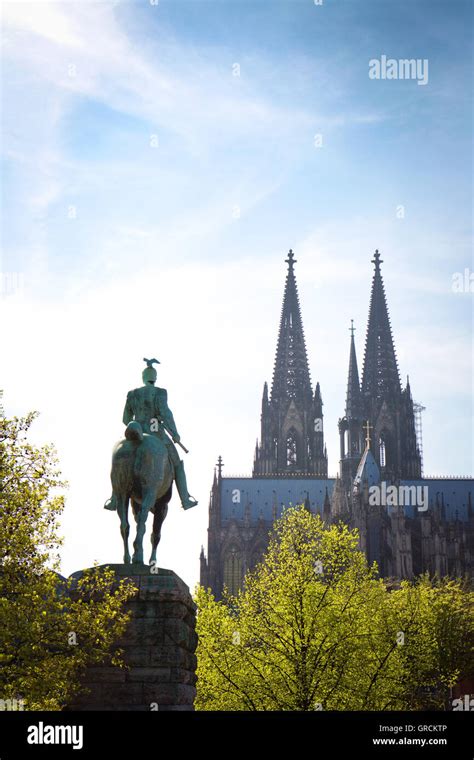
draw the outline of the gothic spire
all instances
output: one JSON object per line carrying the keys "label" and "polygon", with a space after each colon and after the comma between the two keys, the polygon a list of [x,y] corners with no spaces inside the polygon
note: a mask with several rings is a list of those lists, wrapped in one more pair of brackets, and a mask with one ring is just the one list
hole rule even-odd
{"label": "gothic spire", "polygon": [[314,398],[316,402],[321,403],[322,401],[320,386],[320,384],[318,381],[316,384]]}
{"label": "gothic spire", "polygon": [[329,522],[331,511],[331,505],[329,497],[328,490],[327,486],[326,486],[324,502],[323,507],[323,517],[325,521],[325,522]]}
{"label": "gothic spire", "polygon": [[392,335],[380,265],[382,261],[377,249],[373,261],[375,268],[373,279],[366,341],[362,385],[362,393],[365,398],[369,397],[373,400],[396,399],[401,391],[397,362]]}
{"label": "gothic spire", "polygon": [[288,265],[270,398],[265,384],[262,400],[261,423],[261,439],[255,454],[253,475],[268,477],[275,475],[305,473],[327,478],[327,459],[324,443],[323,418],[323,403],[318,382],[313,397],[294,268],[295,260],[291,249],[286,260]]}
{"label": "gothic spire", "polygon": [[361,419],[362,414],[360,384],[354,337],[354,333],[355,329],[353,325],[353,320],[351,320],[351,328],[349,328],[351,333],[350,354],[347,390],[345,415],[347,420],[357,420]]}
{"label": "gothic spire", "polygon": [[292,398],[302,401],[312,397],[311,384],[304,335],[294,268],[295,261],[293,251],[290,249],[286,262],[288,266],[277,348],[273,377],[271,396],[272,401]]}

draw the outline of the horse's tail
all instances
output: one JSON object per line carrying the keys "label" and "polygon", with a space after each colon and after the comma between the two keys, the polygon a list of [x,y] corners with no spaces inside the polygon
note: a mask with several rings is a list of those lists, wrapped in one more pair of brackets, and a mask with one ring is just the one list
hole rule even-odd
{"label": "horse's tail", "polygon": [[141,442],[143,441],[143,431],[142,427],[140,423],[136,421],[132,421],[128,423],[125,432],[125,438],[130,441]]}

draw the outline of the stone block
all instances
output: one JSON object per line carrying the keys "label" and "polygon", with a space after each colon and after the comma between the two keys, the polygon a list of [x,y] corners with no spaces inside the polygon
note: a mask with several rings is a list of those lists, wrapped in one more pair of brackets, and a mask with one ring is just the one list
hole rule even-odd
{"label": "stone block", "polygon": [[105,679],[110,682],[124,683],[126,681],[127,669],[114,666],[95,666],[86,669],[85,680],[90,684],[97,682],[103,682]]}
{"label": "stone block", "polygon": [[[174,679],[171,678],[172,668],[154,667],[147,667],[145,668],[133,668],[128,675],[128,681],[132,682],[149,683],[154,683],[163,682],[167,683]],[[184,670],[179,672],[185,672]]]}
{"label": "stone block", "polygon": [[[123,658],[126,668],[119,668],[115,666],[95,666],[87,669],[82,683],[89,688],[89,693],[78,697],[65,709],[88,710],[120,710],[149,711],[151,703],[158,703],[158,710],[192,710],[195,696],[197,636],[195,632],[196,607],[184,582],[171,571],[162,569],[152,574],[147,566],[112,565],[118,583],[123,578],[130,580],[138,589],[137,593],[124,607],[132,613],[125,633],[117,643],[123,650]],[[72,574],[77,578],[81,572]]]}
{"label": "stone block", "polygon": [[195,697],[195,687],[184,684],[151,684],[147,683],[143,685],[143,702],[150,704],[155,702],[159,705],[165,704],[176,705],[192,705]]}

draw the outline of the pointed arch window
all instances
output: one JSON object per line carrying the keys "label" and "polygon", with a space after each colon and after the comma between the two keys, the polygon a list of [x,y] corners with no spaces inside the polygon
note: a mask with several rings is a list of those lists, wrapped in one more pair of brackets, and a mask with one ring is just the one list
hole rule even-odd
{"label": "pointed arch window", "polygon": [[254,569],[257,564],[261,562],[265,552],[265,545],[259,545],[253,549],[251,554],[250,569]]}
{"label": "pointed arch window", "polygon": [[240,552],[236,546],[231,546],[226,553],[224,563],[224,584],[232,595],[236,595],[242,584],[242,558]]}
{"label": "pointed arch window", "polygon": [[379,439],[379,458],[381,468],[386,466],[386,451],[385,440],[383,435],[381,435]]}
{"label": "pointed arch window", "polygon": [[287,467],[297,467],[297,438],[296,431],[293,429],[288,432],[286,443],[286,449]]}

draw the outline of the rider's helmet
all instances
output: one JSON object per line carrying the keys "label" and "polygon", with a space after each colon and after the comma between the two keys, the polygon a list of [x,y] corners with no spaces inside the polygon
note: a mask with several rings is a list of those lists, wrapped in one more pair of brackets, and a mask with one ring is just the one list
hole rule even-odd
{"label": "rider's helmet", "polygon": [[142,373],[142,378],[145,385],[151,384],[152,386],[156,382],[157,374],[156,370],[153,366],[154,363],[160,364],[159,360],[153,359],[149,360],[144,357],[144,361],[148,364]]}

